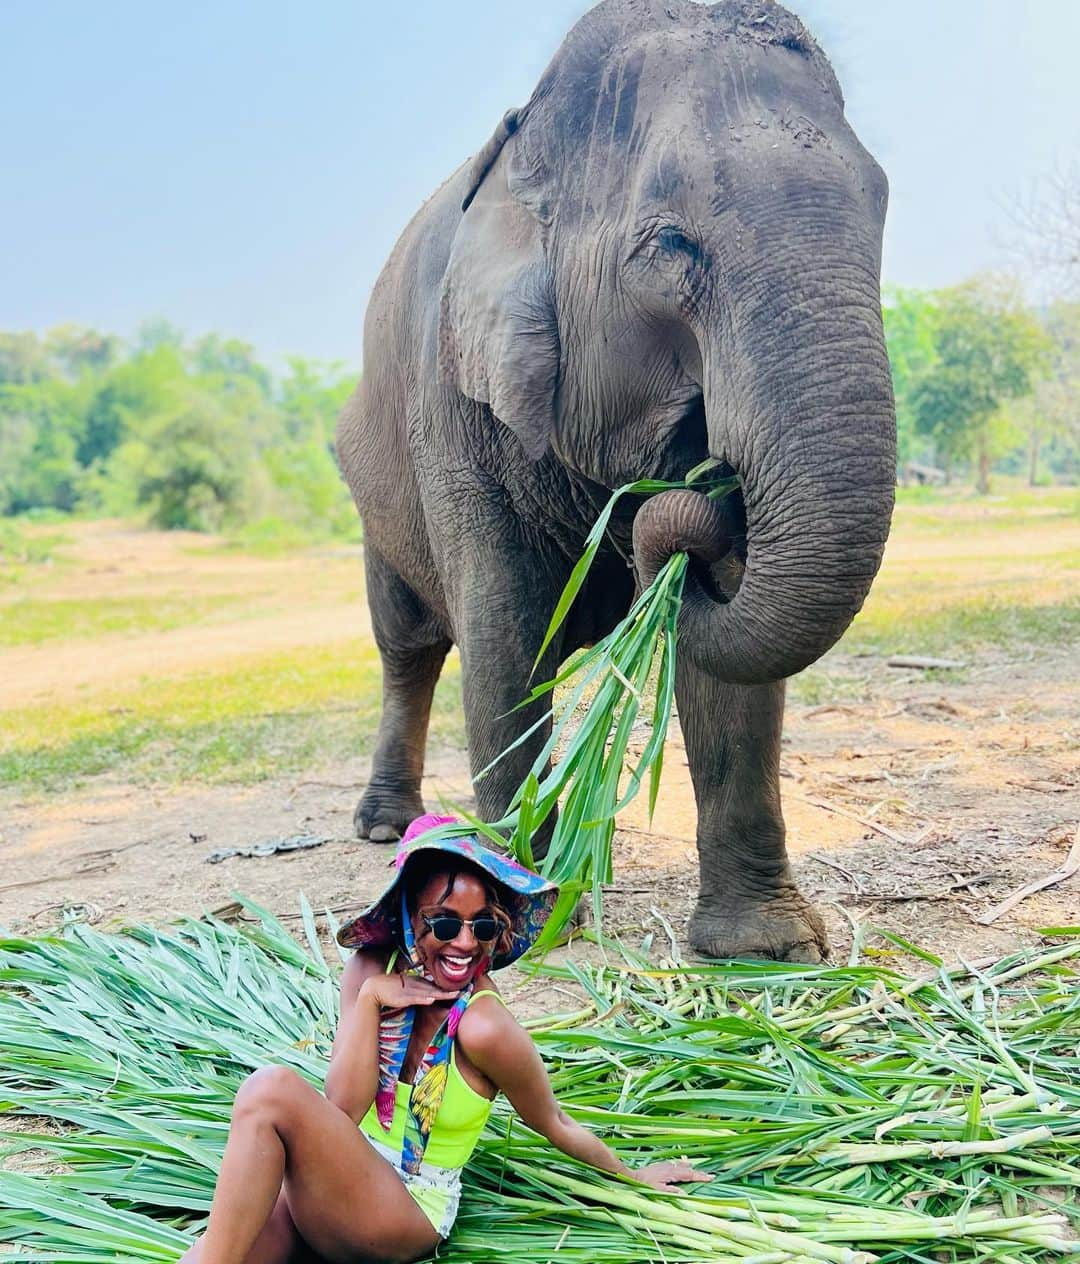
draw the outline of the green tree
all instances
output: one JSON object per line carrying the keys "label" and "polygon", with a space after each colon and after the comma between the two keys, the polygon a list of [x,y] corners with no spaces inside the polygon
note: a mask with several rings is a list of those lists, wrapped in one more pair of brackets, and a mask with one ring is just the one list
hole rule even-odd
{"label": "green tree", "polygon": [[337,417],[354,380],[341,365],[294,358],[279,381],[245,341],[210,333],[188,345],[179,329],[160,319],[143,323],[130,345],[113,336],[72,324],[55,328],[41,338],[32,333],[0,333],[0,515],[42,507],[124,515],[147,511],[158,525],[212,528],[262,520],[269,533],[291,538],[355,530],[356,520],[334,459],[333,436]]}
{"label": "green tree", "polygon": [[115,449],[136,429],[139,419],[159,413],[184,387],[187,378],[178,350],[166,342],[157,347],[117,366],[101,378],[87,409],[77,449],[78,460],[83,467],[106,461]]}
{"label": "green tree", "polygon": [[44,340],[44,351],[56,374],[69,380],[77,380],[85,374],[95,375],[103,373],[119,360],[122,349],[121,340],[114,335],[106,335],[85,327],[74,324],[67,324],[48,330]]}
{"label": "green tree", "polygon": [[182,351],[184,344],[184,334],[179,328],[163,317],[151,317],[140,322],[135,334],[133,346],[136,355],[155,351],[162,347],[167,347],[177,352]]}
{"label": "green tree", "polygon": [[139,503],[146,506],[155,525],[168,529],[218,530],[231,518],[239,515],[252,455],[241,422],[216,398],[191,387],[162,411],[143,420],[139,436],[117,451],[118,467],[132,471]]}
{"label": "green tree", "polygon": [[32,382],[46,379],[49,375],[49,366],[45,350],[36,334],[29,332],[0,332],[0,384],[24,385]]}
{"label": "green tree", "polygon": [[356,377],[339,362],[324,362],[294,357],[288,360],[289,370],[280,387],[279,410],[287,441],[283,446],[267,452],[265,464],[276,489],[289,505],[288,515],[308,534],[348,534],[356,529],[357,521],[348,491],[337,467],[334,441],[337,419],[354,386]]}
{"label": "green tree", "polygon": [[273,382],[270,370],[258,362],[253,346],[239,339],[222,337],[214,332],[197,340],[189,354],[190,363],[196,375],[210,379],[214,386],[227,390],[239,383],[254,383],[263,397],[270,398]]}
{"label": "green tree", "polygon": [[357,526],[356,516],[348,493],[333,457],[321,441],[314,439],[290,444],[286,447],[266,451],[264,465],[277,495],[271,498],[271,505],[308,535],[347,534]]}
{"label": "green tree", "polygon": [[1049,346],[1043,372],[1036,380],[1031,395],[1021,402],[1015,418],[1027,436],[1028,480],[1031,486],[1037,485],[1040,454],[1047,443],[1058,446],[1066,456],[1066,461],[1075,468],[1080,441],[1080,302],[1060,302],[1050,305],[1041,318]]}
{"label": "green tree", "polygon": [[292,356],[288,360],[289,372],[281,382],[280,405],[289,438],[296,440],[317,439],[332,452],[337,419],[355,384],[355,375],[350,373],[341,362],[325,362]]}
{"label": "green tree", "polygon": [[918,451],[920,440],[912,395],[914,387],[936,362],[935,329],[937,307],[932,294],[918,290],[894,288],[886,293],[883,308],[884,324],[895,398],[897,423],[897,459],[903,464],[923,454]]}
{"label": "green tree", "polygon": [[977,491],[989,492],[991,464],[1005,434],[1003,405],[1028,394],[1047,352],[1047,337],[1034,316],[1021,302],[1013,286],[992,278],[982,278],[938,293],[934,333],[934,358],[915,376],[910,395],[917,431],[932,438],[940,458],[948,469],[961,459],[975,459]]}
{"label": "green tree", "polygon": [[82,401],[78,389],[57,379],[37,382],[0,385],[0,513],[15,514],[38,508],[50,508],[67,512],[74,509],[77,502],[79,467],[76,456],[77,438],[81,423]]}

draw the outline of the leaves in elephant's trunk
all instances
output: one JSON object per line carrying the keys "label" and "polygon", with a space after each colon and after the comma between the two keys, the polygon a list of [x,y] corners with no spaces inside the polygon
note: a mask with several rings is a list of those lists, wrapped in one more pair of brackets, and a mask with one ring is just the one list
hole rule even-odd
{"label": "leaves in elephant's trunk", "polygon": [[[623,620],[603,639],[572,657],[551,679],[534,687],[516,710],[551,695],[551,706],[475,777],[479,780],[551,720],[551,733],[501,820],[486,822],[455,805],[449,805],[461,822],[431,830],[432,838],[477,832],[500,848],[508,845],[517,859],[560,885],[560,898],[532,952],[540,955],[556,943],[571,921],[581,897],[590,892],[596,926],[602,925],[603,885],[611,881],[615,816],[634,798],[647,778],[650,817],[655,806],[663,765],[664,746],[674,700],[677,622],[689,561],[687,553],[676,553],[665,562],[650,585],[640,594]],[[639,480],[616,490],[600,513],[557,604],[536,660],[540,661],[567,616],[597,554],[617,501],[628,493],[641,495],[690,489],[716,500],[740,487],[738,477],[716,477],[720,462],[710,458],[691,470],[683,481]],[[635,722],[647,704],[650,682],[655,690],[648,719],[650,735],[636,761],[628,755]],[[540,860],[535,857],[531,840],[558,807],[558,814],[548,849]]]}
{"label": "leaves in elephant's trunk", "polygon": [[[591,891],[597,926],[602,920],[602,884],[611,881],[611,848],[616,814],[632,800],[648,776],[651,813],[659,787],[664,743],[673,703],[676,623],[687,563],[686,554],[673,556],[619,625],[603,640],[574,658],[554,679],[536,687],[525,701],[534,701],[566,683],[568,690],[514,745],[519,744],[550,716],[553,731],[502,820],[487,824],[455,808],[468,826],[501,844],[509,832],[509,846],[518,859],[561,885],[561,897],[533,951],[543,952],[554,943],[571,920],[582,893]],[[655,675],[656,690],[650,713],[650,736],[637,761],[627,761],[633,726],[642,710],[649,681]],[[532,851],[531,838],[558,806],[559,813],[547,853],[537,862]],[[565,740],[561,757],[548,769],[548,760]],[[443,827],[440,833],[460,832],[461,827]]]}
{"label": "leaves in elephant's trunk", "polygon": [[[564,894],[535,948],[540,953],[556,941],[571,919],[580,895],[590,890],[596,926],[602,924],[602,886],[612,878],[611,849],[616,815],[634,798],[647,778],[650,817],[659,791],[665,741],[674,699],[676,627],[689,558],[684,552],[672,555],[615,629],[595,645],[575,656],[550,680],[533,688],[520,707],[550,695],[552,707],[477,777],[481,776],[551,719],[552,731],[504,817],[486,828],[510,837],[510,846],[516,857],[561,885]],[[538,662],[568,614],[595,558],[615,504],[624,493],[649,494],[690,487],[716,499],[737,487],[737,479],[715,479],[716,461],[710,460],[693,469],[681,483],[644,479],[615,491],[587,537],[586,546],[558,602],[538,657]],[[649,737],[636,761],[628,753],[635,723],[645,707],[650,681],[656,688],[649,715]],[[537,865],[531,843],[533,836],[558,806],[559,812],[548,850]],[[560,748],[559,759],[549,768],[549,762]]]}
{"label": "leaves in elephant's trunk", "polygon": [[[587,535],[584,550],[573,570],[555,607],[534,663],[534,669],[540,662],[558,630],[564,623],[598,552],[615,506],[622,497],[627,494],[650,495],[671,490],[693,488],[712,496],[725,494],[736,486],[738,480],[727,478],[720,480],[710,476],[723,464],[714,458],[708,458],[688,472],[684,480],[674,482],[656,479],[642,479],[623,486],[614,491]],[[550,685],[559,682],[555,680],[539,687],[540,692],[545,692]],[[531,697],[538,696],[535,690]]]}

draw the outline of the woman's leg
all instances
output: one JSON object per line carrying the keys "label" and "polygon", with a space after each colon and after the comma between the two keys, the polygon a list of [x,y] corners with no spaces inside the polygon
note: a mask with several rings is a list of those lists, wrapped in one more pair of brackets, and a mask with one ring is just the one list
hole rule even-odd
{"label": "woman's leg", "polygon": [[[317,1258],[306,1247],[293,1224],[284,1189],[279,1194],[270,1216],[244,1260],[245,1264],[317,1264]],[[200,1238],[181,1258],[179,1264],[204,1264],[203,1242]]]}
{"label": "woman's leg", "polygon": [[[354,1264],[359,1259],[411,1261],[431,1252],[439,1240],[434,1229],[407,1191],[394,1169],[378,1154],[348,1116],[294,1072],[284,1067],[268,1067],[254,1073],[239,1090],[206,1233],[196,1249],[198,1264],[246,1264],[255,1248],[274,1249],[275,1238],[269,1222],[282,1192],[298,1239],[330,1264]],[[289,1257],[266,1255],[267,1263]]]}

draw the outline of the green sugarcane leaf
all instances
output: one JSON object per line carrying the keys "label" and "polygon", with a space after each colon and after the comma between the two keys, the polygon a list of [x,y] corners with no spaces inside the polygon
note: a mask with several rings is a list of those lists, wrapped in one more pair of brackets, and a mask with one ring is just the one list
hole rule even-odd
{"label": "green sugarcane leaf", "polygon": [[[596,533],[595,526],[585,550],[573,569],[553,612],[533,664],[534,672],[564,621],[574,601],[583,585],[597,553],[602,539],[602,532]],[[598,521],[606,527],[614,501],[614,497]]]}
{"label": "green sugarcane leaf", "polygon": [[[530,740],[536,732],[543,728],[552,717],[552,711],[549,709],[530,725],[507,747],[477,773],[472,779],[474,784],[479,783],[503,760],[516,749]],[[520,798],[520,789],[515,798]]]}
{"label": "green sugarcane leaf", "polygon": [[[642,479],[623,486],[614,491],[588,534],[582,556],[576,564],[559,598],[533,665],[535,670],[565,619],[586,578],[598,551],[612,514],[618,501],[626,494],[653,494],[687,486],[687,480],[673,482],[655,479]],[[690,473],[700,473],[707,462]]]}
{"label": "green sugarcane leaf", "polygon": [[320,939],[311,906],[305,895],[301,892],[299,898],[302,922],[310,953],[317,964],[322,963],[323,959]]}
{"label": "green sugarcane leaf", "polygon": [[539,789],[539,783],[534,772],[530,772],[527,776],[522,788],[518,820],[512,841],[512,851],[516,859],[530,869],[536,868],[531,843],[533,832],[542,822],[536,819],[536,806]]}
{"label": "green sugarcane leaf", "polygon": [[925,961],[937,967],[941,967],[944,963],[941,958],[895,933],[879,929],[877,933],[884,939],[921,960]]}
{"label": "green sugarcane leaf", "polygon": [[542,957],[556,945],[572,919],[585,887],[583,882],[565,881],[560,884],[559,896],[542,932],[535,942],[529,955],[538,958]]}
{"label": "green sugarcane leaf", "polygon": [[720,467],[722,462],[715,458],[708,458],[692,468],[685,477],[685,481],[688,485],[697,481],[710,471]]}
{"label": "green sugarcane leaf", "polygon": [[474,814],[456,805],[446,805],[458,819],[455,823],[438,826],[424,834],[433,841],[440,838],[465,837],[476,834],[486,839],[495,850],[501,853],[507,850],[507,839],[500,831],[503,822],[493,824],[486,822]]}

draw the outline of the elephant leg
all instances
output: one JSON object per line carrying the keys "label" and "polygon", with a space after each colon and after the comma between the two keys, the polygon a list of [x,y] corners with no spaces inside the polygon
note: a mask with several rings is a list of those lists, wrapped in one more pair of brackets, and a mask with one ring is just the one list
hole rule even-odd
{"label": "elephant leg", "polygon": [[369,783],[354,813],[357,836],[381,843],[400,838],[409,822],[424,813],[421,785],[430,712],[436,683],[452,642],[434,615],[370,544],[365,553],[369,605],[383,669],[382,706]]}
{"label": "elephant leg", "polygon": [[[457,622],[459,651],[461,655],[463,700],[472,776],[476,778],[551,706],[548,697],[519,710],[514,710],[535,684],[550,678],[558,664],[559,636],[533,674],[533,661],[559,588],[540,581],[530,590],[519,574],[500,586],[500,577],[492,574],[479,590],[486,593],[482,608],[464,612]],[[496,820],[504,815],[514,794],[528,774],[552,731],[550,718],[475,783],[477,813],[483,820]],[[545,856],[555,822],[554,812],[531,839],[536,859]],[[549,604],[537,597],[551,588]],[[492,615],[498,610],[510,612],[504,620]],[[536,618],[525,617],[535,609]]]}
{"label": "elephant leg", "polygon": [[785,688],[783,683],[755,686],[728,685],[702,673],[683,655],[677,662],[676,694],[698,811],[697,837],[700,869],[699,899],[689,927],[692,948],[709,958],[764,957],[797,961],[820,961],[828,952],[827,940],[822,920],[796,887],[787,857],[779,788],[779,759]]}

